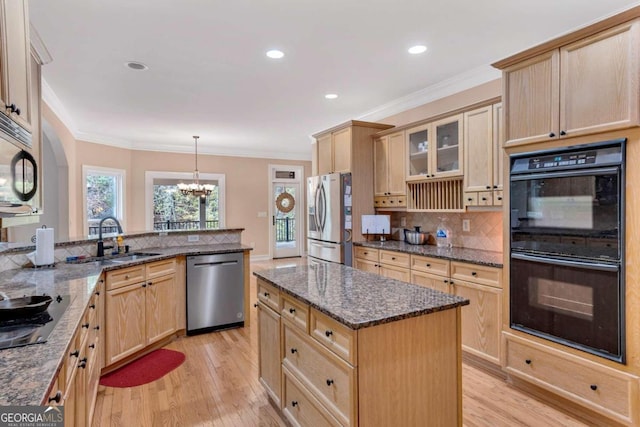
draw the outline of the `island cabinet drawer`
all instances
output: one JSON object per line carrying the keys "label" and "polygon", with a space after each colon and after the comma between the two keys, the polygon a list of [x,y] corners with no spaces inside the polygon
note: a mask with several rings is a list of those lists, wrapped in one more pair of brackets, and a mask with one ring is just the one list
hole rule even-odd
{"label": "island cabinet drawer", "polygon": [[274,287],[261,280],[257,280],[257,287],[258,291],[257,296],[259,301],[263,302],[264,304],[278,313],[280,312],[280,292]]}
{"label": "island cabinet drawer", "polygon": [[451,264],[451,278],[468,281],[493,287],[502,288],[502,269],[488,266],[453,261]]}
{"label": "island cabinet drawer", "polygon": [[158,277],[175,273],[176,262],[174,258],[153,262],[146,264],[146,278],[150,279]]}
{"label": "island cabinet drawer", "polygon": [[357,355],[357,336],[356,331],[350,329],[329,317],[312,308],[310,312],[310,335],[324,346],[352,365],[356,367]]}
{"label": "island cabinet drawer", "polygon": [[368,260],[377,262],[378,260],[379,254],[379,250],[377,249],[373,249],[365,247],[357,246],[355,246],[355,258],[365,259]]}
{"label": "island cabinet drawer", "polygon": [[634,376],[592,362],[588,360],[569,355],[548,347],[543,347],[520,338],[507,336],[506,343],[506,371],[511,374],[522,378],[573,401],[587,406],[603,415],[616,418],[626,424],[638,425],[639,419],[638,408],[634,406],[640,397],[638,391],[638,378]]}
{"label": "island cabinet drawer", "polygon": [[445,259],[435,258],[423,256],[415,255],[411,255],[411,270],[421,271],[424,272],[449,277],[450,269],[450,261]]}
{"label": "island cabinet drawer", "polygon": [[293,373],[296,377],[343,425],[354,425],[356,406],[356,389],[355,369],[326,349],[309,339],[308,335],[300,333],[284,323],[284,357],[283,366]]}
{"label": "island cabinet drawer", "polygon": [[410,264],[410,255],[405,253],[383,250],[379,250],[379,262],[382,263],[399,267],[409,268]]}
{"label": "island cabinet drawer", "polygon": [[308,327],[309,309],[307,305],[306,305],[282,294],[282,309],[281,314],[283,318],[288,320],[302,331],[308,334]]}
{"label": "island cabinet drawer", "polygon": [[131,284],[145,282],[145,265],[139,265],[131,267],[106,272],[106,289],[110,290],[126,286]]}
{"label": "island cabinet drawer", "polygon": [[303,385],[286,369],[283,369],[284,375],[284,393],[283,412],[288,421],[294,426],[299,427],[309,426],[318,427],[337,427],[341,425],[320,403],[311,393],[307,391]]}

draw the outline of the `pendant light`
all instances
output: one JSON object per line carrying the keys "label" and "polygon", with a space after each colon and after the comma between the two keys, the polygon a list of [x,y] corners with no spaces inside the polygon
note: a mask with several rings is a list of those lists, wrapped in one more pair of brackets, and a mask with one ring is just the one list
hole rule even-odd
{"label": "pendant light", "polygon": [[193,174],[193,178],[194,182],[187,184],[181,182],[177,185],[178,189],[182,194],[187,195],[198,196],[204,198],[212,193],[215,185],[207,184],[199,184],[199,174],[197,160],[197,143],[200,136],[193,136],[195,143],[195,169]]}

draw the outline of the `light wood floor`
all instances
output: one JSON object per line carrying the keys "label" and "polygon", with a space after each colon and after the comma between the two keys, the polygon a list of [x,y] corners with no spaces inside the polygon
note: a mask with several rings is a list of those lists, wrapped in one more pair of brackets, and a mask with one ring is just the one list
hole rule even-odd
{"label": "light wood floor", "polygon": [[[234,329],[191,337],[179,338],[166,347],[184,352],[187,357],[183,365],[159,380],[142,386],[130,388],[112,388],[100,386],[95,412],[93,426],[241,426],[285,426],[279,415],[268,402],[266,394],[258,380],[256,311],[253,307],[255,296],[255,278],[251,275],[251,327]],[[468,427],[530,426],[559,427],[579,427],[585,424],[511,387],[501,380],[468,365],[463,364],[463,405],[464,425]],[[252,271],[303,262],[304,260],[288,259],[286,260],[252,263]]]}

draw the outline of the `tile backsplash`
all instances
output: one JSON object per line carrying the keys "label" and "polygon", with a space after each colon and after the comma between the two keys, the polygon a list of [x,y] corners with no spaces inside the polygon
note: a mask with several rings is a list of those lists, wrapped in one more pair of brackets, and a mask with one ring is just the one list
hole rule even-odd
{"label": "tile backsplash", "polygon": [[[436,229],[442,218],[446,218],[446,226],[452,231],[452,246],[503,252],[503,220],[501,211],[478,211],[476,212],[451,213],[395,212],[391,214],[391,229],[396,229],[392,236],[393,239],[402,240],[404,236],[403,232],[404,228],[413,229],[414,226],[421,226],[421,231],[428,232],[435,236]],[[470,221],[470,232],[463,231],[462,223],[465,218]],[[401,226],[403,216],[407,226]]]}

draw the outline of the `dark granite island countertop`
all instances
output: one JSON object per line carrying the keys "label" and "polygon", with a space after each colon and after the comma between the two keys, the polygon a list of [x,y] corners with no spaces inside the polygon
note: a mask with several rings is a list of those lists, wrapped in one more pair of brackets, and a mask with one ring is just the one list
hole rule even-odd
{"label": "dark granite island countertop", "polygon": [[279,289],[301,300],[352,329],[360,329],[398,320],[450,309],[469,304],[469,300],[427,288],[369,273],[339,264],[325,264],[279,268],[254,272],[255,276],[264,280]]}

